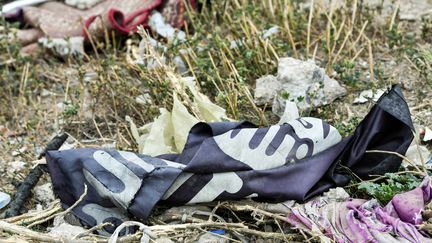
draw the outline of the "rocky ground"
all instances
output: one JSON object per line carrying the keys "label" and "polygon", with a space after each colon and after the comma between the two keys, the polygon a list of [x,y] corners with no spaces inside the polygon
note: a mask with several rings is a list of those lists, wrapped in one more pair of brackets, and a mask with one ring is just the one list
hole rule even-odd
{"label": "rocky ground", "polygon": [[[262,127],[277,123],[283,113],[286,99],[291,100],[299,106],[301,115],[322,118],[337,128],[344,137],[349,134],[374,104],[374,94],[395,84],[401,84],[419,135],[427,127],[432,128],[432,0],[414,1],[240,1],[215,1],[203,6],[201,12],[189,12],[189,27],[185,29],[186,41],[161,37],[152,32],[120,37],[108,37],[92,46],[86,46],[85,53],[77,56],[61,55],[53,49],[42,48],[29,56],[20,55],[20,46],[13,38],[15,26],[3,21],[0,27],[0,160],[0,191],[13,195],[17,187],[38,162],[37,158],[47,144],[57,133],[66,132],[70,135],[64,147],[102,147],[138,151],[139,147],[126,116],[131,117],[139,127],[148,123],[159,115],[159,108],[173,109],[173,77],[194,77],[200,91],[210,97],[211,101],[225,109],[228,117],[234,120],[248,120]],[[238,216],[261,233],[241,231],[240,235],[230,233],[220,239],[198,227],[175,235],[169,229],[165,240],[210,242],[231,240],[242,241],[273,242],[267,238],[288,241],[319,240],[304,232],[292,230],[274,217],[267,218],[253,210],[226,205],[222,212],[228,214],[227,218],[232,219]],[[53,208],[60,212],[50,187],[50,178],[45,174],[21,212],[44,212]],[[44,232],[55,224],[59,236],[67,231],[81,233],[86,230],[79,228],[62,228],[62,219],[58,217],[31,229]],[[154,225],[182,215],[184,208],[166,211],[162,208],[150,222]],[[355,186],[347,188],[351,196],[372,197],[371,193]],[[204,206],[192,209],[206,216],[225,203]],[[318,83],[330,84],[331,89],[308,92]],[[365,99],[357,100],[363,90],[371,90],[372,96]],[[425,156],[431,149],[431,143],[418,140],[425,150]],[[18,239],[8,234],[4,234],[12,242]],[[149,38],[160,42],[155,46]],[[287,93],[284,88],[295,90]]]}

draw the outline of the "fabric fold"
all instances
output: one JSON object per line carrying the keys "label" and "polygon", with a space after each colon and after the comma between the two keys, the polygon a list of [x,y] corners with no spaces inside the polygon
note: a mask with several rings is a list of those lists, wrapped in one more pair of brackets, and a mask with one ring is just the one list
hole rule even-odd
{"label": "fabric fold", "polygon": [[[129,216],[144,220],[148,217],[156,204],[179,205],[249,197],[261,200],[307,200],[333,187],[346,185],[350,179],[350,174],[343,168],[348,168],[359,177],[367,178],[372,174],[381,174],[397,171],[402,161],[396,156],[385,154],[369,154],[364,151],[375,149],[390,151],[404,154],[413,137],[411,130],[410,115],[400,91],[400,86],[395,86],[380,99],[350,137],[343,139],[335,128],[320,119],[308,117],[299,118],[280,125],[258,128],[250,123],[225,122],[221,123],[197,123],[190,131],[185,147],[181,154],[169,154],[153,157],[121,151],[84,148],[66,151],[49,151],[46,159],[55,190],[66,207],[72,205],[83,192],[84,183],[88,185],[90,191],[78,208],[74,210],[75,215],[88,225],[98,222],[91,210],[81,210],[88,205],[100,205],[107,212],[114,208]],[[389,112],[381,107],[391,98],[393,111]],[[393,113],[396,108],[405,119],[401,120]],[[107,220],[113,218],[112,213],[107,213]],[[402,99],[393,99],[395,93]]]}

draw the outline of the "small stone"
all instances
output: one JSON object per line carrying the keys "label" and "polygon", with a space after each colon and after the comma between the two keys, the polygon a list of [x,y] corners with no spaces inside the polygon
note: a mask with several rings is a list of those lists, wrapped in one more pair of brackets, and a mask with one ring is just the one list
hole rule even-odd
{"label": "small stone", "polygon": [[24,169],[26,164],[25,162],[21,161],[17,161],[9,163],[8,171],[9,173],[13,173],[18,172]]}
{"label": "small stone", "polygon": [[186,65],[180,56],[175,56],[174,59],[174,63],[176,67],[176,71],[181,74],[187,72],[188,70],[187,66]]}
{"label": "small stone", "polygon": [[335,188],[333,188],[329,190],[330,191],[324,193],[324,197],[328,198],[330,201],[335,202],[342,202],[347,200],[350,196],[343,188],[339,187]]}
{"label": "small stone", "polygon": [[239,47],[243,46],[243,42],[240,40],[231,40],[230,43],[230,49],[238,48]]}
{"label": "small stone", "polygon": [[101,145],[102,148],[107,149],[116,149],[116,143],[115,141],[111,143],[105,143]]}
{"label": "small stone", "polygon": [[144,94],[137,96],[135,99],[136,102],[142,105],[148,105],[153,103],[150,95],[151,94],[145,93]]}
{"label": "small stone", "polygon": [[176,29],[170,25],[166,23],[162,14],[156,11],[153,11],[153,13],[150,17],[149,22],[149,24],[153,30],[154,30],[161,36],[170,40],[171,39],[177,38],[179,40],[183,41],[186,39],[186,35],[183,31]]}
{"label": "small stone", "polygon": [[266,75],[256,80],[256,86],[254,96],[256,105],[260,105],[271,104],[273,100],[276,95],[281,89],[282,88],[281,84],[275,76],[271,75]]}
{"label": "small stone", "polygon": [[264,224],[264,231],[267,232],[273,232],[273,229],[271,225],[266,224],[265,226]]}
{"label": "small stone", "polygon": [[166,237],[160,237],[162,238],[155,239],[154,242],[157,243],[173,243],[175,242],[170,239]]}
{"label": "small stone", "polygon": [[228,241],[228,239],[221,237],[215,234],[209,233],[205,233],[198,238],[198,243],[227,243]]}
{"label": "small stone", "polygon": [[384,89],[379,89],[375,91],[371,90],[366,90],[362,91],[359,95],[353,102],[355,104],[361,104],[365,103],[370,100],[372,100],[375,102],[377,102],[380,97],[384,94],[386,90]]}
{"label": "small stone", "polygon": [[[412,162],[418,166],[422,166],[423,162],[428,162],[431,158],[432,156],[427,147],[422,145],[418,145],[413,142],[408,149],[405,156]],[[403,165],[406,166],[411,165],[407,162],[403,161]],[[432,166],[431,164],[426,164],[426,167],[431,168]]]}
{"label": "small stone", "polygon": [[51,93],[51,92],[46,89],[42,89],[41,93],[40,91],[40,96],[44,98],[48,97]]}
{"label": "small stone", "polygon": [[66,57],[72,55],[80,57],[84,55],[85,54],[84,49],[84,38],[82,37],[71,37],[67,39],[57,38],[53,38],[41,37],[38,42],[45,48],[48,49],[54,53],[54,54],[62,57]]}
{"label": "small stone", "polygon": [[54,220],[53,227],[49,228],[49,230],[48,234],[54,236],[61,237],[66,239],[70,239],[79,234],[86,232],[86,230],[85,229],[81,227],[68,224],[64,219],[63,216],[58,216],[54,218]]}
{"label": "small stone", "polygon": [[424,130],[423,134],[424,133],[422,140],[422,141],[427,142],[432,140],[432,130],[427,127],[425,127]]}
{"label": "small stone", "polygon": [[34,190],[35,196],[36,199],[43,204],[44,207],[46,207],[50,205],[55,199],[54,193],[53,192],[52,185],[51,183],[47,183],[39,186],[36,186]]}
{"label": "small stone", "polygon": [[264,32],[262,36],[263,39],[267,39],[273,35],[277,34],[278,32],[279,34],[279,28],[278,26],[274,26],[265,31]]}

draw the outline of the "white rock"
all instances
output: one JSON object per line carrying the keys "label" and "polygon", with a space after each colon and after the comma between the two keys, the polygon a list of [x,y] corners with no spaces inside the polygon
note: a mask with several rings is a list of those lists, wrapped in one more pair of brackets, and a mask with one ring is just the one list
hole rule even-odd
{"label": "white rock", "polygon": [[51,92],[50,91],[46,89],[42,89],[41,93],[40,91],[40,96],[44,98],[49,96],[50,94],[51,96]]}
{"label": "white rock", "polygon": [[164,18],[161,13],[157,12],[158,11],[153,11],[152,15],[150,16],[149,23],[150,27],[154,30],[161,36],[165,38],[170,39],[176,38],[182,41],[186,40],[186,36],[184,32],[180,30],[176,29],[170,25],[166,23],[165,22]]}
{"label": "white rock", "polygon": [[98,79],[98,75],[95,71],[91,70],[89,71],[87,71],[84,75],[83,80],[85,83],[89,83],[93,81],[97,81]]}
{"label": "white rock", "polygon": [[8,172],[13,173],[18,172],[24,169],[26,164],[25,162],[21,161],[15,161],[10,163],[9,162]]}
{"label": "white rock", "polygon": [[116,143],[115,141],[111,143],[105,143],[101,145],[102,148],[109,149],[116,149]]}
{"label": "white rock", "polygon": [[45,206],[45,207],[50,205],[55,199],[54,193],[53,192],[52,185],[51,183],[47,183],[39,186],[36,186],[34,190],[35,196],[35,198]]}
{"label": "white rock", "polygon": [[369,89],[370,90],[365,90],[361,92],[357,98],[352,102],[355,104],[361,104],[365,103],[370,100],[372,100],[375,102],[377,102],[380,97],[384,94],[386,90],[384,89],[379,89],[374,92],[373,90]]}
{"label": "white rock", "polygon": [[271,103],[278,92],[281,90],[282,86],[281,84],[275,76],[271,75],[266,75],[256,80],[256,86],[254,96],[256,105],[263,105]]}
{"label": "white rock", "polygon": [[[408,149],[405,156],[411,161],[417,165],[420,166],[422,165],[422,161],[426,163],[431,158],[431,154],[427,148],[426,146],[418,145],[413,142]],[[404,161],[403,164],[405,166],[409,166],[409,163]],[[428,168],[431,168],[431,165],[427,165]]]}
{"label": "white rock", "polygon": [[198,243],[227,243],[228,241],[228,239],[224,238],[214,234],[208,233],[204,233],[204,234],[200,236],[197,242]]}
{"label": "white rock", "polygon": [[65,106],[64,102],[60,102],[56,104],[56,106],[59,110],[63,110],[65,107]]}
{"label": "white rock", "polygon": [[273,35],[277,34],[278,32],[279,34],[279,28],[278,26],[274,26],[265,31],[264,32],[262,36],[263,39],[267,39]]}
{"label": "white rock", "polygon": [[427,127],[425,127],[423,139],[421,139],[425,142],[431,141],[432,139],[432,130]]}
{"label": "white rock", "polygon": [[[166,62],[166,58],[164,55],[160,55],[159,52],[161,53],[165,53],[167,51],[167,47],[163,45],[163,44],[152,38],[148,36],[148,37],[142,39],[139,44],[138,51],[135,58],[134,62],[137,64],[144,65],[149,69],[153,69],[161,66],[165,64]],[[150,52],[150,55],[153,51],[157,57],[149,55]]]}
{"label": "white rock", "polygon": [[162,238],[155,239],[154,242],[157,243],[173,243],[175,242],[170,239],[166,237],[160,237]]}
{"label": "white rock", "polygon": [[343,189],[345,188],[338,187],[337,188],[333,188],[329,190],[330,191],[324,193],[324,197],[326,197],[329,201],[342,202],[347,200],[351,196]]}
{"label": "white rock", "polygon": [[230,43],[230,49],[238,48],[239,47],[243,46],[243,42],[240,40],[231,40]]}
{"label": "white rock", "polygon": [[186,65],[180,56],[175,56],[174,59],[174,63],[176,67],[176,71],[181,74],[187,72],[188,70],[187,66]]}
{"label": "white rock", "polygon": [[313,60],[303,61],[289,57],[287,58],[281,58],[279,61],[277,77],[269,75],[257,80],[255,95],[255,100],[258,105],[266,104],[273,99],[273,112],[281,117],[285,109],[286,101],[280,95],[281,92],[288,94],[288,100],[296,102],[300,111],[304,111],[312,108],[329,104],[338,98],[346,94],[346,89],[341,86],[336,80],[332,79],[325,73],[324,69],[317,66]]}
{"label": "white rock", "polygon": [[38,42],[45,48],[49,49],[50,50],[55,54],[62,57],[66,57],[70,55],[81,56],[85,55],[84,48],[84,38],[82,37],[71,37],[67,39],[57,38],[53,38],[53,39],[45,37],[41,37]]}
{"label": "white rock", "polygon": [[152,100],[150,94],[146,93],[143,94],[138,96],[135,99],[136,102],[142,105],[145,105],[152,104]]}
{"label": "white rock", "polygon": [[66,239],[70,239],[78,234],[86,232],[84,228],[77,226],[72,225],[67,223],[64,219],[63,216],[58,216],[54,218],[54,220],[53,227],[49,228],[49,230],[48,234],[53,236],[62,237]]}

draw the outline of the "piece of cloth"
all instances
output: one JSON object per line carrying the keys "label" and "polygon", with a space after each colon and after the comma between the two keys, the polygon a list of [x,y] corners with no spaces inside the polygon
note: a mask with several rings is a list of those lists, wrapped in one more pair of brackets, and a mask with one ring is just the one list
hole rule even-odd
{"label": "piece of cloth", "polygon": [[109,221],[117,225],[129,215],[143,221],[147,218],[156,204],[178,205],[250,197],[266,200],[307,200],[333,187],[346,185],[350,180],[350,172],[362,178],[397,171],[402,161],[398,156],[375,153],[365,153],[366,150],[382,150],[405,153],[413,137],[410,113],[399,86],[395,86],[382,97],[356,129],[353,135],[342,140],[340,135],[336,129],[320,119],[307,117],[297,119],[281,125],[259,128],[247,122],[198,123],[191,130],[182,154],[168,154],[152,157],[130,152],[88,148],[62,151],[49,151],[46,158],[54,189],[66,208],[75,203],[84,190],[84,184],[88,185],[88,192],[84,199],[72,212],[86,224],[90,226]]}
{"label": "piece of cloth", "polygon": [[[25,6],[20,9],[16,9],[10,13],[6,13],[6,16],[13,20],[21,20],[26,24],[39,31],[45,36],[52,38],[64,38],[80,36],[89,37],[100,38],[104,36],[106,31],[114,30],[122,34],[128,34],[136,31],[138,26],[148,27],[148,18],[153,10],[160,10],[168,23],[174,27],[181,28],[184,24],[185,20],[184,16],[186,9],[185,3],[188,1],[193,8],[195,5],[195,0],[186,1],[178,0],[105,0],[89,9],[82,10],[72,7],[60,2],[52,1],[43,3],[37,6]],[[21,37],[25,40],[31,39],[32,40],[37,39],[41,34],[36,34],[27,32],[25,37]]]}
{"label": "piece of cloth", "polygon": [[310,231],[314,234],[319,235],[322,242],[412,242],[420,243],[427,242],[432,242],[432,240],[421,233],[417,228],[422,222],[421,212],[424,208],[432,199],[432,187],[430,178],[428,176],[419,187],[411,191],[396,195],[393,198],[384,208],[374,199],[368,201],[361,199],[353,199],[345,198],[341,200],[327,195],[312,200],[305,204],[297,204],[291,208],[291,212],[287,215],[287,221],[297,228]]}

